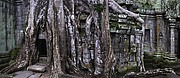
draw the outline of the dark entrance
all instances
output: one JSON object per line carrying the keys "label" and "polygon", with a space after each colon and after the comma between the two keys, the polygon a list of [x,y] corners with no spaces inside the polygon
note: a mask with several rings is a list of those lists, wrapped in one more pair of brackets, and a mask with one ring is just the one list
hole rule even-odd
{"label": "dark entrance", "polygon": [[37,49],[39,52],[39,56],[42,57],[46,57],[47,55],[46,42],[46,40],[44,39],[37,39]]}
{"label": "dark entrance", "polygon": [[180,58],[180,19],[178,19],[180,18],[176,19],[176,27],[178,35],[179,36],[175,38],[177,38],[176,49],[176,55],[179,60]]}
{"label": "dark entrance", "polygon": [[180,59],[180,29],[178,29],[178,43],[177,48],[177,52],[176,55],[177,53],[177,58]]}

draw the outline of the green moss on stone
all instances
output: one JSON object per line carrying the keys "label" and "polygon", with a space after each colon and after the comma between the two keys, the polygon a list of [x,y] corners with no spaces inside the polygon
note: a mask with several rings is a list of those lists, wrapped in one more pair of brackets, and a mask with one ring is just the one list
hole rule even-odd
{"label": "green moss on stone", "polygon": [[7,53],[0,53],[0,58],[4,58],[9,57],[11,56]]}
{"label": "green moss on stone", "polygon": [[110,27],[117,27],[118,28],[119,27],[119,23],[117,22],[110,22]]}
{"label": "green moss on stone", "polygon": [[15,48],[13,49],[9,52],[11,57],[11,59],[15,59],[16,58],[20,48]]}
{"label": "green moss on stone", "polygon": [[85,14],[81,14],[80,16],[80,20],[86,20],[88,16],[88,15],[84,13]]}
{"label": "green moss on stone", "polygon": [[[0,70],[8,66],[10,64],[8,63],[3,63],[5,64],[0,64]],[[0,76],[0,78],[1,78],[1,77]]]}
{"label": "green moss on stone", "polygon": [[139,72],[139,67],[135,66],[134,67],[130,66],[132,67],[128,66],[130,67],[124,67],[120,69],[116,69],[112,76],[114,78],[121,77],[130,72]]}
{"label": "green moss on stone", "polygon": [[1,58],[0,60],[0,64],[3,64],[8,62],[12,59],[9,57],[5,58]]}

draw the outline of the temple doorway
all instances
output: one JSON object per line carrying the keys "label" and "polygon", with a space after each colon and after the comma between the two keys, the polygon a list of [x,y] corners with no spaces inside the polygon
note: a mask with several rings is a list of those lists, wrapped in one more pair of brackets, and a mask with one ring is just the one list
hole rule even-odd
{"label": "temple doorway", "polygon": [[39,56],[42,57],[46,57],[47,55],[46,40],[44,39],[37,39],[37,49],[39,52]]}
{"label": "temple doorway", "polygon": [[180,19],[178,19],[180,18],[176,19],[176,30],[177,28],[176,34],[177,32],[175,39],[176,37],[177,42],[176,40],[176,52],[175,50],[177,58],[180,59]]}

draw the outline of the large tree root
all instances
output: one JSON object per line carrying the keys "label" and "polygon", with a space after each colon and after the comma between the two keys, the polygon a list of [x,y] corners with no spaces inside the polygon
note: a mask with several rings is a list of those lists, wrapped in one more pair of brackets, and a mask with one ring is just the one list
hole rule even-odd
{"label": "large tree root", "polygon": [[7,74],[12,73],[17,71],[22,70],[28,66],[27,62],[24,60],[25,61],[16,62],[5,68],[0,71],[2,73]]}
{"label": "large tree root", "polygon": [[28,65],[28,61],[26,60],[25,59],[26,52],[24,52],[25,50],[25,45],[20,49],[19,53],[20,53],[17,57],[15,62],[12,64],[6,67],[0,71],[0,73],[4,73],[7,74],[15,72],[23,69],[27,67]]}

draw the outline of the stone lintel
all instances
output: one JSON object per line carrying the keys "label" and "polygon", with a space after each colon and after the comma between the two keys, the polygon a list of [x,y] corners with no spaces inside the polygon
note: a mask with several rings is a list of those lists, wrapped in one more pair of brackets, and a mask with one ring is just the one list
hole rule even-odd
{"label": "stone lintel", "polygon": [[19,6],[23,4],[23,1],[21,0],[15,0],[14,3],[16,6]]}
{"label": "stone lintel", "polygon": [[161,14],[157,14],[156,17],[163,17],[163,15]]}
{"label": "stone lintel", "polygon": [[169,24],[170,28],[175,28],[176,26],[176,19],[174,18],[169,18]]}
{"label": "stone lintel", "polygon": [[148,15],[149,19],[154,20],[155,20],[156,16],[154,15]]}
{"label": "stone lintel", "polygon": [[176,24],[175,23],[171,23],[169,24],[170,28],[175,28],[176,26]]}
{"label": "stone lintel", "polygon": [[169,18],[169,22],[171,23],[175,23],[176,21],[176,19],[174,18]]}
{"label": "stone lintel", "polygon": [[142,35],[144,33],[141,31],[136,31],[137,36],[138,35]]}

